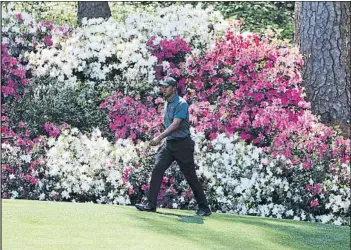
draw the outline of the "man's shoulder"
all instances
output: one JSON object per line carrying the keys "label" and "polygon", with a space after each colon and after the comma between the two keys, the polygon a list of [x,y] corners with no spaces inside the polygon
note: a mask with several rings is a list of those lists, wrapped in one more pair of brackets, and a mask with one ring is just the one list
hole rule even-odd
{"label": "man's shoulder", "polygon": [[182,97],[179,96],[179,101],[178,102],[181,106],[182,104],[185,105],[182,103],[186,103],[184,104],[188,105],[187,101]]}

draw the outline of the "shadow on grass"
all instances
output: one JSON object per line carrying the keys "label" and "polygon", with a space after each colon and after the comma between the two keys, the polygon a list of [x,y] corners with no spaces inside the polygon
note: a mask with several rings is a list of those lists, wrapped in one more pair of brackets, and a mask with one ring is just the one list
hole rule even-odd
{"label": "shadow on grass", "polygon": [[[233,215],[229,215],[225,216],[219,216],[215,218],[219,221],[228,222],[241,223],[248,226],[256,226],[261,228],[261,230],[268,230],[274,241],[279,243],[284,244],[288,247],[294,248],[298,246],[305,246],[307,248],[311,246],[320,247],[324,249],[350,249],[350,242],[349,227],[343,227],[327,224],[306,222],[280,219],[265,218],[253,216],[245,216],[245,217]],[[334,229],[342,229],[342,231],[336,230]],[[349,239],[348,243],[345,239]]]}
{"label": "shadow on grass", "polygon": [[197,215],[191,216],[182,215],[173,213],[159,212],[155,212],[158,214],[160,214],[168,216],[174,216],[178,217],[179,221],[185,223],[202,224],[204,224],[204,221],[202,217]]}

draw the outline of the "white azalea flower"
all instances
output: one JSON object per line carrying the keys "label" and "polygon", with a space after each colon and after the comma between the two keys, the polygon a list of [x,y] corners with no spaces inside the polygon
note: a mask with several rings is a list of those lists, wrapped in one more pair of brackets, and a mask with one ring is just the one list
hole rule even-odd
{"label": "white azalea flower", "polygon": [[21,154],[20,159],[27,163],[30,163],[32,159],[32,156],[28,154],[26,155],[22,155]]}
{"label": "white azalea flower", "polygon": [[44,194],[46,193],[41,193],[39,196],[39,200],[45,200],[46,195]]}
{"label": "white azalea flower", "polygon": [[16,199],[18,196],[18,192],[16,191],[11,191],[11,199]]}

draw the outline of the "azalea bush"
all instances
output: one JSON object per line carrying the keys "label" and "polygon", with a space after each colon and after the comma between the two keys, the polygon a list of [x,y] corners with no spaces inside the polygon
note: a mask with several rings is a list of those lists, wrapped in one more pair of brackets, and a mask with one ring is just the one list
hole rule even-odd
{"label": "azalea bush", "polygon": [[188,43],[182,39],[178,36],[172,39],[163,39],[157,36],[152,36],[150,40],[146,43],[153,56],[157,57],[157,64],[155,67],[155,78],[158,82],[170,77],[174,78],[177,82],[178,91],[181,95],[185,95],[186,81],[186,73],[184,69],[186,65],[186,59],[192,50]]}
{"label": "azalea bush", "polygon": [[[18,108],[13,110],[15,119],[26,120],[33,133],[37,135],[43,134],[42,125],[48,121],[60,124],[66,122],[83,131],[90,133],[94,127],[100,127],[105,136],[108,131],[108,121],[103,113],[99,108],[101,102],[115,91],[134,97],[139,95],[143,98],[149,95],[156,96],[158,91],[155,85],[155,67],[158,61],[147,45],[152,36],[156,36],[170,40],[174,37],[179,36],[194,48],[206,48],[212,45],[217,34],[221,32],[226,25],[219,13],[187,5],[162,8],[157,8],[154,12],[129,15],[125,20],[117,21],[112,18],[105,22],[101,19],[83,20],[83,26],[75,29],[55,25],[51,22],[52,30],[47,27],[46,32],[53,32],[51,40],[52,46],[42,46],[36,50],[22,50],[23,58],[27,61],[31,76],[31,84],[25,93],[24,97],[16,102]],[[211,33],[206,32],[210,24],[214,25],[214,29]],[[14,19],[16,12],[8,15],[9,19]],[[25,21],[21,29],[28,29]],[[16,33],[10,40],[15,39]],[[17,25],[16,21],[10,21]]]}
{"label": "azalea bush", "polygon": [[30,13],[34,20],[38,21],[43,20],[53,20],[56,24],[73,26],[77,26],[77,2],[50,2],[38,1],[36,2],[10,2],[2,3],[2,8],[6,10],[6,12]]}
{"label": "azalea bush", "polygon": [[[1,177],[2,189],[1,198],[17,198],[38,199],[38,184],[41,177],[41,170],[45,165],[45,139],[32,137],[30,132],[26,127],[25,122],[21,121],[17,124],[14,122],[7,109],[9,107],[2,103],[1,110],[1,132],[2,142],[1,146],[2,150],[1,165]],[[21,94],[28,83],[26,76],[26,67],[20,63],[17,58],[9,55],[7,46],[3,43],[2,48],[2,61],[1,74],[2,84],[1,99],[3,103],[21,98]]]}
{"label": "azalea bush", "polygon": [[[350,179],[350,173],[345,163],[341,167],[344,172],[337,172],[332,168],[321,166],[306,169],[301,166],[294,166],[292,162],[283,156],[275,157],[252,145],[248,145],[236,134],[229,137],[224,134],[219,134],[215,140],[208,140],[204,133],[196,133],[192,129],[192,136],[196,143],[195,150],[195,161],[198,165],[197,173],[204,186],[206,194],[213,211],[238,214],[255,215],[278,218],[289,218],[297,220],[318,221],[325,223],[333,223],[339,225],[349,223],[348,219],[350,215],[349,203],[350,195],[349,185]],[[113,145],[101,136],[101,132],[97,130],[89,137],[81,133],[76,129],[63,129],[61,134],[48,140],[47,166],[41,173],[42,177],[37,185],[40,199],[45,200],[92,202],[111,204],[134,204],[146,198],[155,157],[149,156],[157,149],[151,148],[144,142],[135,143],[130,139],[118,139]],[[164,176],[158,196],[158,206],[170,208],[196,208],[196,203],[193,194],[177,164],[173,163]]]}
{"label": "azalea bush", "polygon": [[[33,138],[38,136],[44,131],[40,130],[44,122],[40,124],[37,123],[48,117],[42,114],[44,109],[35,105],[35,101],[42,101],[42,97],[39,92],[48,89],[43,83],[46,81],[42,81],[40,87],[36,83],[36,79],[32,79],[33,71],[29,66],[29,62],[25,55],[26,53],[35,52],[45,48],[57,46],[58,37],[65,37],[70,29],[66,26],[55,26],[52,22],[44,20],[37,22],[28,14],[15,12],[3,12],[2,43],[2,52],[3,56],[2,65],[7,72],[3,79],[2,90],[6,99],[3,103],[6,110],[7,115],[11,117],[11,120],[15,125],[22,121],[26,122],[27,129],[31,131]],[[9,66],[16,70],[10,71]],[[51,106],[46,104],[46,109]],[[42,113],[37,116],[36,113]]]}
{"label": "azalea bush", "polygon": [[206,32],[210,23],[218,24],[215,31],[220,31],[224,29],[225,23],[217,11],[212,13],[200,8],[193,9],[190,5],[176,6],[160,9],[154,14],[139,13],[128,16],[124,23],[117,22],[112,18],[106,21],[98,19],[83,20],[83,26],[75,30],[68,39],[61,42],[62,49],[45,49],[29,55],[32,67],[39,69],[34,72],[35,76],[49,75],[57,80],[59,85],[66,87],[75,86],[77,81],[98,80],[100,85],[104,84],[116,90],[133,95],[142,90],[149,91],[153,89],[154,73],[153,69],[157,60],[146,48],[147,41],[153,36],[157,35],[164,39],[180,36],[193,47],[210,46],[214,41],[215,34]]}
{"label": "azalea bush", "polygon": [[[269,145],[275,135],[288,127],[290,123],[296,121],[310,105],[303,98],[303,89],[301,85],[302,80],[299,70],[303,64],[302,58],[298,53],[296,48],[292,48],[283,42],[277,41],[272,37],[260,37],[255,34],[248,34],[238,33],[229,29],[213,49],[202,56],[189,58],[187,70],[188,80],[188,98],[191,103],[208,102],[212,107],[212,113],[217,119],[216,124],[219,126],[210,126],[211,130],[206,133],[226,132],[227,133],[240,132],[242,139],[260,146]],[[207,123],[200,119],[198,123]]]}
{"label": "azalea bush", "polygon": [[27,130],[24,122],[20,122],[16,128],[16,133],[11,129],[8,128],[7,123],[8,123],[7,118],[9,117],[2,115],[2,143],[1,147],[2,149],[1,166],[2,170],[1,173],[1,181],[2,185],[1,190],[1,197],[4,198],[38,199],[39,193],[38,183],[42,177],[43,169],[45,168],[46,160],[45,155],[46,151],[45,137],[30,139],[30,132]]}
{"label": "azalea bush", "polygon": [[58,33],[65,35],[65,29],[55,29],[52,23],[48,21],[35,22],[29,15],[23,13],[3,12],[2,41],[2,60],[1,79],[2,83],[1,96],[2,103],[1,112],[1,117],[2,155],[1,159],[2,175],[2,198],[15,198],[38,199],[40,193],[38,184],[43,176],[44,170],[46,166],[46,138],[32,132],[29,125],[30,121],[24,120],[17,116],[17,110],[20,108],[18,102],[23,99],[26,92],[32,83],[31,78],[32,74],[24,54],[29,51],[36,51],[53,45],[53,35]]}
{"label": "azalea bush", "polygon": [[211,193],[211,205],[219,211],[240,214],[257,215],[278,218],[289,218],[297,220],[320,221],[324,223],[331,222],[338,225],[349,224],[350,210],[350,191],[349,186],[350,180],[350,170],[345,163],[338,165],[338,171],[327,165],[318,164],[306,170],[302,165],[295,166],[290,160],[281,155],[275,157],[252,145],[246,145],[237,134],[229,137],[221,133],[216,139],[209,141],[202,132],[196,135],[196,161],[199,166],[199,173],[208,181],[207,188]]}
{"label": "azalea bush", "polygon": [[133,157],[132,151],[121,150],[122,146],[119,148],[114,148],[106,139],[101,137],[101,132],[98,130],[94,130],[90,137],[82,134],[76,129],[65,128],[57,138],[51,137],[48,141],[48,145],[49,149],[46,155],[47,159],[47,167],[39,184],[41,192],[39,198],[42,200],[57,200],[68,201],[93,202],[121,204],[128,204],[129,200],[122,181],[122,173],[123,169]]}
{"label": "azalea bush", "polygon": [[160,112],[163,107],[163,105],[156,106],[163,103],[163,100],[159,97],[155,98],[148,96],[144,102],[141,102],[140,97],[136,100],[117,92],[111,97],[106,99],[100,106],[103,109],[108,109],[108,117],[110,121],[110,129],[114,134],[116,140],[120,138],[125,139],[129,138],[135,141],[140,140],[151,140],[156,135],[160,134],[162,126],[162,117]]}

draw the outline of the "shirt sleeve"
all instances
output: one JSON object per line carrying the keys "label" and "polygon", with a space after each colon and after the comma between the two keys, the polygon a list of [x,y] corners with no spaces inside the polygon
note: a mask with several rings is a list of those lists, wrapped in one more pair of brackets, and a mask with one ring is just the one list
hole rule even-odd
{"label": "shirt sleeve", "polygon": [[188,104],[185,102],[181,103],[177,106],[175,113],[174,118],[185,119],[187,118],[188,110]]}

